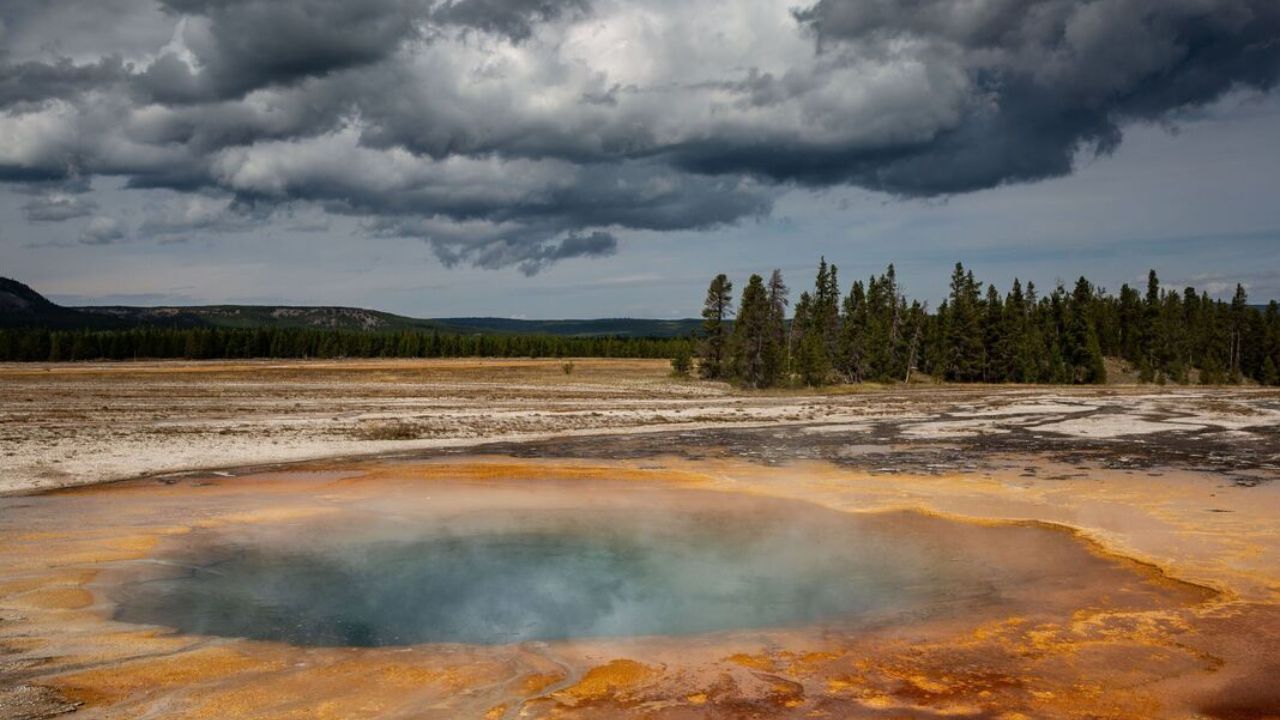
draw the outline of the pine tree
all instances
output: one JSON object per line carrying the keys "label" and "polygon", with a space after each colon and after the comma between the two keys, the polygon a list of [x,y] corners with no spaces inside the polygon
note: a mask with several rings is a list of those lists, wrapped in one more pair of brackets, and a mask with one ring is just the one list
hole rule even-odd
{"label": "pine tree", "polygon": [[860,383],[867,379],[868,369],[867,354],[865,344],[868,334],[868,306],[864,287],[861,281],[854,281],[849,294],[844,300],[841,327],[841,339],[838,368],[843,375],[851,382]]}
{"label": "pine tree", "polygon": [[873,275],[867,283],[864,352],[866,374],[869,379],[880,381],[888,380],[896,375],[895,361],[897,313],[896,279],[891,274],[878,277]]}
{"label": "pine tree", "polygon": [[1163,354],[1163,362],[1160,370],[1163,375],[1179,383],[1186,383],[1188,378],[1189,365],[1185,360],[1190,351],[1190,338],[1187,327],[1186,314],[1182,300],[1176,292],[1170,292],[1164,295],[1161,305],[1160,327],[1159,336],[1162,340]]}
{"label": "pine tree", "polygon": [[1222,367],[1216,353],[1211,353],[1202,360],[1200,370],[1200,385],[1215,385],[1222,384],[1224,379]]}
{"label": "pine tree", "polygon": [[949,300],[950,314],[947,338],[948,352],[946,373],[949,379],[960,381],[969,381],[981,379],[983,349],[982,335],[978,311],[978,296],[977,283],[971,271],[966,273],[961,263],[957,263],[952,276]]}
{"label": "pine tree", "polygon": [[[1280,385],[1280,378],[1275,371],[1280,369],[1280,304],[1273,299],[1267,306],[1262,319],[1263,336],[1260,341],[1261,347],[1260,351],[1265,358],[1261,373],[1264,384],[1271,385]],[[1272,372],[1267,372],[1268,362]]]}
{"label": "pine tree", "polygon": [[1140,354],[1142,306],[1138,292],[1125,283],[1120,289],[1118,315],[1120,338],[1120,356],[1136,365],[1140,362]]}
{"label": "pine tree", "polygon": [[1247,326],[1247,294],[1242,284],[1237,284],[1231,303],[1230,310],[1229,369],[1231,383],[1239,383],[1241,379],[1243,339]]}
{"label": "pine tree", "polygon": [[772,312],[762,276],[752,274],[743,293],[732,336],[732,377],[741,385],[751,388],[768,386],[768,347],[771,333],[770,318]]}
{"label": "pine tree", "polygon": [[906,347],[907,341],[904,330],[906,303],[898,285],[895,268],[891,263],[884,274],[878,277],[872,275],[867,284],[865,310],[865,337],[862,344],[865,363],[865,373],[868,378],[879,381],[894,380],[906,374]]}
{"label": "pine tree", "polygon": [[1016,351],[1017,357],[1016,362],[1021,381],[1029,383],[1045,382],[1047,378],[1045,343],[1040,316],[1042,312],[1034,282],[1029,281],[1026,286],[1020,343]]}
{"label": "pine tree", "polygon": [[906,340],[905,327],[907,309],[906,300],[897,281],[895,267],[891,262],[882,278],[885,293],[889,301],[888,315],[889,337],[889,347],[890,351],[886,366],[886,374],[894,379],[906,372],[906,357],[904,352]]}
{"label": "pine tree", "polygon": [[830,367],[826,356],[824,343],[821,334],[815,331],[814,312],[814,299],[808,292],[803,292],[797,304],[795,316],[793,320],[793,354],[795,369],[801,382],[808,386],[819,386],[825,384]]}
{"label": "pine tree", "polygon": [[1259,380],[1263,385],[1272,386],[1280,385],[1280,373],[1272,356],[1268,355],[1264,360]]}
{"label": "pine tree", "polygon": [[949,349],[948,340],[950,333],[951,313],[948,301],[944,299],[940,304],[936,313],[931,322],[926,326],[924,346],[924,360],[923,364],[925,371],[939,379],[945,378],[949,362]]}
{"label": "pine tree", "polygon": [[830,370],[837,356],[839,343],[838,330],[840,302],[840,295],[837,277],[837,267],[833,264],[828,266],[824,256],[821,260],[815,281],[810,331],[818,338],[822,356],[821,363],[823,376]]}
{"label": "pine tree", "polygon": [[1080,277],[1071,296],[1067,312],[1068,317],[1063,336],[1063,357],[1070,366],[1071,382],[1078,383],[1099,383],[1105,381],[1105,368],[1102,361],[1101,352],[1092,316],[1093,288],[1087,279]]}
{"label": "pine tree", "polygon": [[685,342],[679,342],[675,347],[675,351],[672,356],[671,360],[672,372],[674,376],[681,378],[687,378],[690,374],[692,363],[692,352],[689,344]]}
{"label": "pine tree", "polygon": [[918,362],[920,347],[924,338],[925,326],[927,319],[927,308],[918,301],[913,301],[911,307],[904,312],[903,328],[904,348],[902,368],[904,382],[910,383],[912,373],[916,368]]}
{"label": "pine tree", "polygon": [[802,292],[795,306],[795,310],[788,335],[788,373],[800,373],[800,350],[803,340],[809,329],[812,304],[812,296],[807,292]]}
{"label": "pine tree", "polygon": [[779,269],[773,269],[766,288],[769,311],[766,353],[765,386],[774,386],[783,381],[789,373],[789,346],[786,325],[786,313],[789,291]]}
{"label": "pine tree", "polygon": [[711,282],[708,289],[702,313],[703,321],[703,340],[700,350],[699,372],[704,379],[719,379],[725,376],[729,335],[726,322],[731,312],[732,294],[732,284],[725,274],[719,274]]}
{"label": "pine tree", "polygon": [[1161,370],[1163,365],[1163,356],[1160,334],[1160,288],[1157,273],[1153,269],[1149,271],[1147,290],[1142,312],[1141,338],[1139,344],[1140,359],[1139,364],[1141,382],[1151,382]]}
{"label": "pine tree", "polygon": [[983,335],[984,349],[983,378],[985,382],[1004,382],[1007,378],[1007,360],[1003,353],[1005,349],[1004,334],[1005,330],[1004,305],[995,286],[992,284],[988,286],[986,298],[983,304]]}
{"label": "pine tree", "polygon": [[1096,332],[1089,333],[1086,349],[1086,355],[1088,360],[1087,371],[1085,378],[1085,382],[1102,385],[1107,383],[1108,375],[1098,337]]}
{"label": "pine tree", "polygon": [[1025,359],[1022,354],[1026,330],[1026,302],[1020,280],[1015,278],[1012,286],[1004,301],[1003,328],[1001,335],[1001,344],[995,352],[1004,364],[1006,379],[1013,382],[1026,382]]}
{"label": "pine tree", "polygon": [[828,381],[830,366],[821,336],[811,332],[804,334],[797,349],[796,368],[801,382],[806,386],[815,387],[825,385]]}

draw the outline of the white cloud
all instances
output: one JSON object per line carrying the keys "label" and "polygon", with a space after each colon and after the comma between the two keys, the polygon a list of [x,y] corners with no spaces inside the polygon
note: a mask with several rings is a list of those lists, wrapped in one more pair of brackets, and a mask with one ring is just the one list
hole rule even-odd
{"label": "white cloud", "polygon": [[92,218],[80,236],[80,242],[87,245],[104,245],[116,242],[124,238],[125,234],[122,224],[115,218],[104,216],[97,216]]}

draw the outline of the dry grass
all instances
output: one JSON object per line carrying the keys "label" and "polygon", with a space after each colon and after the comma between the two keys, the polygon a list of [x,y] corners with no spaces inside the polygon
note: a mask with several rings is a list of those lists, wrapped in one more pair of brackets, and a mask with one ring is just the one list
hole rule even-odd
{"label": "dry grass", "polygon": [[400,420],[376,422],[361,425],[352,432],[352,436],[362,440],[381,441],[414,440],[422,436],[421,428],[414,423]]}

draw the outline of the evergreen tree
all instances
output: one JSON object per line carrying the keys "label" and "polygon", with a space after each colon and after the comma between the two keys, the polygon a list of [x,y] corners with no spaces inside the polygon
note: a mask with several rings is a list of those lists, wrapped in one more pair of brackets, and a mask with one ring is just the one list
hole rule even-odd
{"label": "evergreen tree", "polygon": [[1275,374],[1280,367],[1280,303],[1274,300],[1268,304],[1261,323],[1263,336],[1256,341],[1261,347],[1261,353],[1265,359],[1261,372],[1264,384],[1269,385],[1280,385],[1280,378]]}
{"label": "evergreen tree", "polygon": [[1142,312],[1141,336],[1139,344],[1140,359],[1139,364],[1141,382],[1153,381],[1163,364],[1162,342],[1160,330],[1160,303],[1161,299],[1159,281],[1156,273],[1153,268],[1149,271],[1147,290]]}
{"label": "evergreen tree", "polygon": [[1024,305],[1024,314],[1022,322],[1022,339],[1017,351],[1017,365],[1021,381],[1029,383],[1045,382],[1048,378],[1043,328],[1043,324],[1040,318],[1042,312],[1034,282],[1029,281],[1026,286]]}
{"label": "evergreen tree", "polygon": [[906,371],[906,351],[907,336],[905,328],[907,309],[906,300],[897,281],[895,267],[891,262],[881,279],[884,294],[888,301],[885,323],[888,327],[888,344],[889,352],[885,362],[884,374],[886,378],[893,379],[903,375]]}
{"label": "evergreen tree", "polygon": [[823,376],[828,373],[837,356],[839,343],[838,330],[840,303],[840,295],[837,277],[837,267],[833,264],[828,266],[824,256],[821,260],[815,281],[810,330],[817,340],[820,348],[822,357],[819,363]]}
{"label": "evergreen tree", "polygon": [[1012,286],[1004,301],[1004,311],[1002,317],[1003,327],[1000,346],[996,348],[996,354],[1003,364],[1006,379],[1013,382],[1027,382],[1028,371],[1025,365],[1029,358],[1023,356],[1027,321],[1026,299],[1019,279],[1015,278]]}
{"label": "evergreen tree", "polygon": [[773,383],[769,373],[769,349],[772,331],[771,324],[772,310],[763,278],[752,274],[743,293],[732,336],[732,377],[741,385],[752,388],[765,387]]}
{"label": "evergreen tree", "polygon": [[983,306],[983,339],[984,349],[983,378],[985,382],[1005,382],[1008,374],[1008,362],[1004,354],[1006,347],[1004,336],[1005,329],[1004,305],[995,286],[989,284]]}
{"label": "evergreen tree", "polygon": [[845,378],[854,383],[861,383],[868,378],[868,364],[865,344],[868,334],[868,305],[864,287],[861,281],[854,281],[849,294],[844,300],[841,327],[841,338],[839,360],[837,367]]}
{"label": "evergreen tree", "polygon": [[1082,276],[1077,282],[1071,297],[1068,313],[1069,317],[1064,335],[1063,355],[1070,366],[1071,381],[1075,383],[1102,384],[1106,382],[1106,372],[1093,314],[1094,292],[1092,285]]}
{"label": "evergreen tree", "polygon": [[1179,383],[1186,383],[1188,378],[1189,364],[1185,359],[1188,355],[1190,345],[1187,328],[1186,314],[1181,297],[1173,291],[1164,295],[1161,305],[1160,328],[1158,335],[1162,342],[1163,361],[1159,371],[1163,377]]}
{"label": "evergreen tree", "polygon": [[896,374],[897,329],[898,317],[896,282],[890,266],[890,273],[879,277],[872,275],[867,284],[866,301],[865,338],[863,343],[866,377],[880,382],[891,378]]}
{"label": "evergreen tree", "polygon": [[948,338],[950,334],[951,314],[948,301],[944,299],[940,304],[932,322],[928,323],[926,327],[924,342],[924,367],[925,371],[936,378],[941,379],[945,378],[949,361],[949,351]]}
{"label": "evergreen tree", "polygon": [[769,308],[768,327],[768,336],[766,352],[765,385],[770,386],[776,385],[785,380],[789,373],[789,345],[786,324],[786,311],[788,304],[789,290],[779,269],[773,269],[765,291]]}
{"label": "evergreen tree", "polygon": [[957,263],[952,276],[949,296],[950,314],[947,336],[947,360],[946,375],[948,379],[963,381],[977,380],[981,378],[984,349],[979,315],[977,283],[971,271],[966,273],[961,263]]}
{"label": "evergreen tree", "polygon": [[1142,336],[1142,305],[1140,297],[1137,291],[1126,284],[1120,288],[1118,315],[1120,338],[1120,356],[1136,365],[1142,360],[1140,351]]}
{"label": "evergreen tree", "polygon": [[719,379],[725,376],[726,368],[729,333],[726,322],[731,312],[732,294],[732,284],[725,274],[719,274],[710,282],[702,310],[703,324],[703,340],[700,351],[699,373],[704,379]]}
{"label": "evergreen tree", "polygon": [[789,332],[788,343],[788,355],[789,359],[788,368],[788,373],[799,373],[800,351],[803,339],[809,328],[812,303],[812,296],[807,292],[802,292],[796,304]]}
{"label": "evergreen tree", "polygon": [[1247,294],[1242,284],[1237,284],[1230,308],[1230,337],[1228,350],[1230,379],[1232,383],[1240,383],[1241,377],[1243,346],[1243,340],[1247,327]]}
{"label": "evergreen tree", "polygon": [[672,373],[677,377],[684,378],[689,376],[692,366],[692,352],[689,344],[685,342],[680,342],[675,347],[675,351],[671,359]]}
{"label": "evergreen tree", "polygon": [[801,382],[808,386],[819,386],[825,384],[829,368],[822,336],[815,330],[813,297],[807,291],[800,295],[793,321],[793,357],[795,370]]}
{"label": "evergreen tree", "polygon": [[904,382],[910,382],[912,373],[917,366],[921,344],[924,338],[924,330],[927,320],[927,308],[918,301],[914,301],[909,309],[904,313],[903,336],[905,345],[903,356],[902,370]]}
{"label": "evergreen tree", "polygon": [[1277,367],[1276,363],[1272,356],[1268,356],[1264,359],[1259,381],[1262,385],[1273,386],[1280,385],[1280,372]]}

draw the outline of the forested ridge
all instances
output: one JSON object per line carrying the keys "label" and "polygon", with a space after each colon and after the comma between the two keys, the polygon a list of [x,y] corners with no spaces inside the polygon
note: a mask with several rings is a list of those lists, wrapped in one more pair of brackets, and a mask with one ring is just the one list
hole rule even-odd
{"label": "forested ridge", "polygon": [[1153,270],[1143,290],[1124,285],[1117,294],[1109,294],[1082,277],[1070,288],[1060,285],[1043,294],[1033,283],[1015,280],[1006,292],[980,282],[958,262],[951,276],[949,296],[935,309],[907,297],[891,264],[885,272],[841,289],[836,266],[821,260],[813,286],[793,301],[780,271],[750,277],[738,298],[726,275],[714,277],[705,296],[701,330],[693,338],[494,334],[404,329],[396,332],[335,329],[262,327],[253,328],[146,326],[108,329],[0,328],[0,361],[74,361],[81,360],[394,357],[587,357],[670,358],[677,374],[691,373],[754,388],[931,379],[956,382],[1102,384],[1118,360],[1143,383],[1255,383],[1280,386],[1280,310],[1274,300],[1263,308],[1250,306],[1244,288],[1238,285],[1231,301],[1216,300],[1192,288],[1164,289]]}
{"label": "forested ridge", "polygon": [[[0,276],[0,361],[77,361],[88,360],[387,357],[597,357],[666,358],[689,346],[689,339],[674,337],[676,330],[697,321],[659,321],[622,318],[574,321],[495,321],[490,318],[465,318],[467,322],[490,323],[493,328],[471,328],[450,320],[422,320],[358,308],[336,307],[241,306],[66,308],[55,304],[28,286]],[[511,333],[507,326],[526,330]]]}
{"label": "forested ridge", "polygon": [[[727,380],[746,387],[909,381],[913,375],[956,382],[1098,384],[1108,382],[1108,357],[1134,370],[1139,381],[1213,384],[1251,382],[1280,385],[1280,312],[1274,300],[1263,309],[1250,306],[1245,289],[1238,284],[1231,302],[1212,299],[1190,287],[1179,290],[1163,289],[1155,272],[1150,271],[1145,291],[1124,285],[1117,295],[1109,294],[1082,277],[1070,288],[1060,285],[1045,293],[1017,280],[1003,294],[993,285],[983,285],[958,262],[952,272],[948,297],[932,313],[924,303],[906,298],[891,264],[883,274],[854,282],[846,293],[840,289],[837,266],[821,260],[813,288],[799,294],[788,322],[789,292],[780,272],[750,276],[734,309],[732,282],[723,274],[713,278],[704,301],[702,334],[697,347],[697,371],[702,378]],[[692,370],[691,359],[681,356],[672,361],[677,373]]]}
{"label": "forested ridge", "polygon": [[0,361],[52,361],[166,359],[333,358],[351,357],[440,358],[459,357],[584,357],[669,358],[690,341],[676,338],[576,337],[545,335],[487,335],[413,331],[383,332],[281,328],[242,329],[141,327],[119,330],[51,330],[40,328],[0,329]]}

